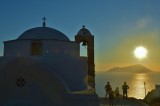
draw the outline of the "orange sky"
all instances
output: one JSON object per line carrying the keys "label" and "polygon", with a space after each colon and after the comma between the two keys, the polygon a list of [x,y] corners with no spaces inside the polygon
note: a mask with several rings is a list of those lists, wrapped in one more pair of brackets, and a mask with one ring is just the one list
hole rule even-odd
{"label": "orange sky", "polygon": [[[99,52],[99,54],[96,54],[95,61],[96,59],[96,70],[99,71],[105,71],[111,68],[116,67],[122,67],[136,64],[140,64],[152,70],[153,71],[160,71],[159,61],[160,57],[160,43],[158,37],[159,32],[149,32],[145,33],[136,33],[131,35],[133,36],[128,36],[130,37],[120,39],[119,42],[116,42],[115,45],[110,48],[110,50],[105,50],[105,47],[103,52]],[[144,46],[148,51],[147,57],[141,60],[140,60],[136,58],[135,57],[133,53],[134,49],[139,46]]]}

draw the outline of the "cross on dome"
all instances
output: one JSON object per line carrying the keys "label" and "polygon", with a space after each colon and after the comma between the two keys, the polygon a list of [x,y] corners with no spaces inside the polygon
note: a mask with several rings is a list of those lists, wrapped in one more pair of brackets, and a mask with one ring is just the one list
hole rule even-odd
{"label": "cross on dome", "polygon": [[81,26],[84,28],[85,28],[85,25]]}
{"label": "cross on dome", "polygon": [[44,17],[42,18],[43,22],[43,27],[46,27],[46,22],[45,24],[46,18]]}

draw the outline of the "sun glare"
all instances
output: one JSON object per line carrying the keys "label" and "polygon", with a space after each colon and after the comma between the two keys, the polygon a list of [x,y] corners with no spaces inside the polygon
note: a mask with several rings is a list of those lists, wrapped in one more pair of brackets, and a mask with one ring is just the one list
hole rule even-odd
{"label": "sun glare", "polygon": [[137,47],[136,47],[134,51],[134,54],[136,58],[141,59],[148,57],[147,56],[148,51],[147,50],[145,47],[141,46]]}

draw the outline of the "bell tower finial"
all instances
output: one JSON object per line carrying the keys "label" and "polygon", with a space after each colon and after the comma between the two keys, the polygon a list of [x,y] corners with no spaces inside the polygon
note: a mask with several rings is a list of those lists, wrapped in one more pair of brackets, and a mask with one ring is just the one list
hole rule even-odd
{"label": "bell tower finial", "polygon": [[42,18],[43,22],[43,27],[46,27],[46,21],[45,23],[46,19],[45,17]]}

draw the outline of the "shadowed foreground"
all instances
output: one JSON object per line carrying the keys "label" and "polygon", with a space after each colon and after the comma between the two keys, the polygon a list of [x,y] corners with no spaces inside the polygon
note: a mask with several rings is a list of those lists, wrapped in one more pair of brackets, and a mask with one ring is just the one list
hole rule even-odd
{"label": "shadowed foreground", "polygon": [[[113,106],[150,106],[146,104],[141,100],[133,98],[129,98],[124,100],[122,99],[116,100],[116,98],[113,102]],[[100,106],[111,106],[109,104],[109,100],[104,100],[104,98],[100,98]]]}

